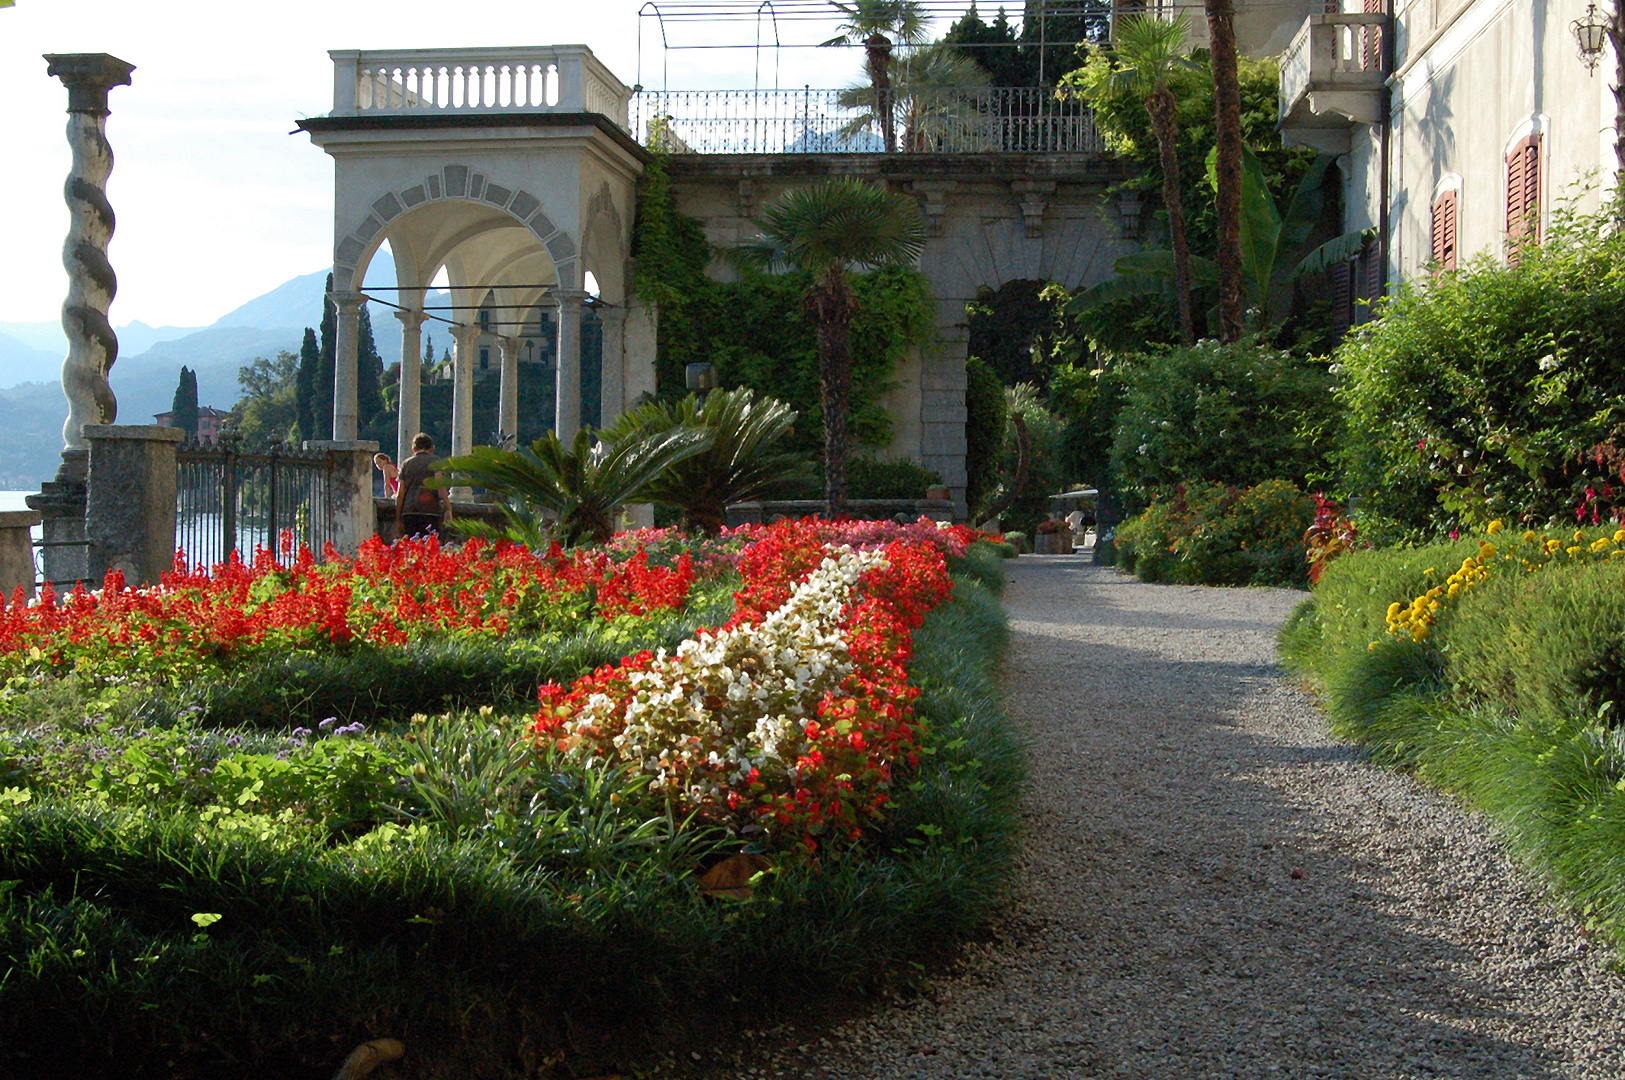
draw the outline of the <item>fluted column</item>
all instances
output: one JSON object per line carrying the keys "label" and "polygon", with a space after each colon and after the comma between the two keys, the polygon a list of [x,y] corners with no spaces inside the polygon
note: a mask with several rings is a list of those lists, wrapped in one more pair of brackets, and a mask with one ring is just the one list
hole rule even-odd
{"label": "fluted column", "polygon": [[60,78],[69,91],[67,136],[72,152],[72,167],[63,193],[70,212],[70,225],[62,257],[70,284],[61,312],[61,322],[70,347],[62,369],[62,384],[69,411],[64,427],[63,464],[57,476],[60,482],[83,482],[89,454],[81,431],[85,424],[112,424],[116,417],[116,402],[107,377],[117,357],[117,340],[106,314],[116,291],[116,277],[105,253],[116,221],[104,190],[113,165],[113,155],[104,134],[110,88],[128,84],[135,66],[107,54],[47,54],[48,75]]}
{"label": "fluted column", "polygon": [[411,442],[421,428],[421,326],[426,316],[423,311],[402,309],[393,313],[402,325],[402,340],[399,383],[397,463],[403,462],[412,455]]}
{"label": "fluted column", "polygon": [[[473,446],[473,399],[476,344],[481,332],[477,325],[456,325],[451,331],[454,342],[454,377],[450,455],[457,456],[468,454]],[[461,501],[471,498],[470,488],[451,488],[452,497]]]}
{"label": "fluted column", "polygon": [[598,314],[602,330],[601,338],[600,391],[600,425],[607,428],[626,410],[624,367],[624,324],[627,310],[623,307],[607,305],[599,309]]}
{"label": "fluted column", "polygon": [[553,293],[558,309],[558,330],[555,429],[560,441],[569,444],[581,427],[581,325],[582,305],[588,294],[581,290],[560,290]]}
{"label": "fluted column", "polygon": [[502,449],[512,449],[518,446],[518,359],[520,343],[518,337],[499,337],[501,356],[499,396],[499,420],[498,425]]}
{"label": "fluted column", "polygon": [[332,437],[334,441],[355,441],[358,436],[358,360],[360,304],[364,301],[360,294],[348,292],[334,292],[332,296],[337,312],[337,321],[335,341],[334,414]]}

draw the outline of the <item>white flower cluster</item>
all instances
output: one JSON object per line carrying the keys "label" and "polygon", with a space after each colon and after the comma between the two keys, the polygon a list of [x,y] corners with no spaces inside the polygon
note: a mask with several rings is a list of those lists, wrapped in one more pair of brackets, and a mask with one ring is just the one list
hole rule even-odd
{"label": "white flower cluster", "polygon": [[757,625],[703,632],[668,656],[663,650],[647,670],[628,675],[631,698],[623,705],[597,693],[564,723],[563,735],[613,732],[614,754],[652,774],[652,787],[679,796],[691,805],[716,804],[726,798],[727,788],[744,782],[754,767],[763,781],[794,775],[796,758],[802,753],[805,730],[825,692],[838,688],[852,670],[840,618],[861,575],[888,564],[881,553],[840,549],[822,562],[785,602]]}

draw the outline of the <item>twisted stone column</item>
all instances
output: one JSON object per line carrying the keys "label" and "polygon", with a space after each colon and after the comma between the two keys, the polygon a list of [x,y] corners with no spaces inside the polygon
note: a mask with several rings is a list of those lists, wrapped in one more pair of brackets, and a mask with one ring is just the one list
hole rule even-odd
{"label": "twisted stone column", "polygon": [[113,166],[113,155],[104,134],[110,88],[129,84],[134,66],[109,54],[47,54],[48,75],[60,78],[69,91],[67,136],[72,152],[72,167],[63,193],[70,211],[70,227],[62,254],[70,285],[60,318],[70,347],[62,369],[62,383],[69,410],[64,427],[63,463],[57,480],[70,483],[84,481],[89,454],[82,432],[84,424],[110,424],[116,419],[116,401],[107,378],[117,356],[117,339],[106,313],[116,292],[116,278],[105,252],[116,223],[105,193],[105,184]]}

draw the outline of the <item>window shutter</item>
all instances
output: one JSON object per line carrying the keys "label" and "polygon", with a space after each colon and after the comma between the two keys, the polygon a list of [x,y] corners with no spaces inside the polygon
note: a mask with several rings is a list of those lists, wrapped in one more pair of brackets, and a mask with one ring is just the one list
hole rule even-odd
{"label": "window shutter", "polygon": [[1353,306],[1353,277],[1351,260],[1341,260],[1332,267],[1329,274],[1329,290],[1332,309],[1332,318],[1334,330],[1339,336],[1349,328],[1352,322]]}
{"label": "window shutter", "polygon": [[1451,190],[1443,193],[1435,200],[1432,211],[1432,258],[1439,272],[1457,269],[1458,212],[1458,192]]}
{"label": "window shutter", "polygon": [[1509,261],[1516,265],[1517,257],[1515,247],[1526,242],[1539,243],[1540,173],[1540,136],[1532,134],[1519,141],[1507,157],[1506,232],[1509,249]]}

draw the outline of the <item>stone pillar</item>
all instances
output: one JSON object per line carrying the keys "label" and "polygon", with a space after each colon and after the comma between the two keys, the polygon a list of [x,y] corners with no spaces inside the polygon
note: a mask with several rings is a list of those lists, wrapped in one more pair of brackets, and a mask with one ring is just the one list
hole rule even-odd
{"label": "stone pillar", "polygon": [[184,434],[177,428],[139,425],[86,425],[83,430],[89,449],[85,530],[88,542],[87,577],[92,585],[99,586],[109,570],[120,570],[129,586],[156,584],[173,565],[176,549],[177,484],[176,449]]}
{"label": "stone pillar", "polygon": [[8,602],[16,589],[21,588],[28,599],[35,597],[35,571],[32,542],[32,527],[41,523],[41,513],[32,510],[0,512],[0,603]]}
{"label": "stone pillar", "polygon": [[498,427],[500,435],[500,446],[504,449],[515,449],[518,444],[518,358],[520,343],[517,337],[504,336],[498,339],[501,354],[500,371]]}
{"label": "stone pillar", "polygon": [[376,441],[336,440],[312,441],[302,443],[306,451],[323,451],[333,454],[337,460],[330,494],[333,525],[333,545],[343,554],[354,556],[365,541],[377,532],[377,513],[373,497],[373,458],[380,448]]}
{"label": "stone pillar", "polygon": [[606,305],[598,310],[602,333],[600,392],[600,427],[609,427],[626,409],[624,366],[624,336],[626,308]]}
{"label": "stone pillar", "polygon": [[426,316],[421,310],[395,310],[394,315],[402,323],[402,340],[399,383],[397,466],[413,454],[411,446],[413,438],[421,429],[421,326]]}
{"label": "stone pillar", "polygon": [[117,338],[106,315],[118,283],[105,253],[116,223],[104,187],[113,166],[113,155],[104,134],[110,88],[128,84],[135,66],[107,54],[47,54],[48,75],[60,78],[69,91],[67,136],[72,152],[72,165],[64,196],[70,212],[70,228],[62,251],[69,282],[68,293],[61,310],[61,322],[70,347],[60,376],[69,411],[64,427],[63,462],[56,481],[82,484],[87,472],[87,447],[81,430],[84,424],[111,424],[116,417],[116,402],[107,377],[117,357]]}
{"label": "stone pillar", "polygon": [[652,398],[657,394],[656,366],[658,319],[658,308],[634,297],[628,304],[621,328],[622,350],[622,393],[624,403],[629,406],[645,396]]}
{"label": "stone pillar", "polygon": [[[481,330],[475,325],[457,325],[451,330],[454,341],[454,383],[450,456],[466,455],[473,448],[473,399],[476,344]],[[467,487],[451,489],[450,497],[462,501],[470,501],[473,492]]]}
{"label": "stone pillar", "polygon": [[581,290],[556,290],[554,297],[558,307],[558,332],[555,428],[559,440],[569,446],[581,426],[581,326],[582,304],[588,294]]}
{"label": "stone pillar", "polygon": [[331,295],[337,310],[335,345],[333,442],[354,442],[358,433],[358,361],[360,305],[363,301],[359,293],[336,292]]}
{"label": "stone pillar", "polygon": [[966,365],[968,334],[965,324],[964,301],[938,301],[937,338],[922,350],[920,365],[920,452],[922,465],[940,475],[954,502],[956,518],[962,520],[968,515],[965,498],[966,480]]}

